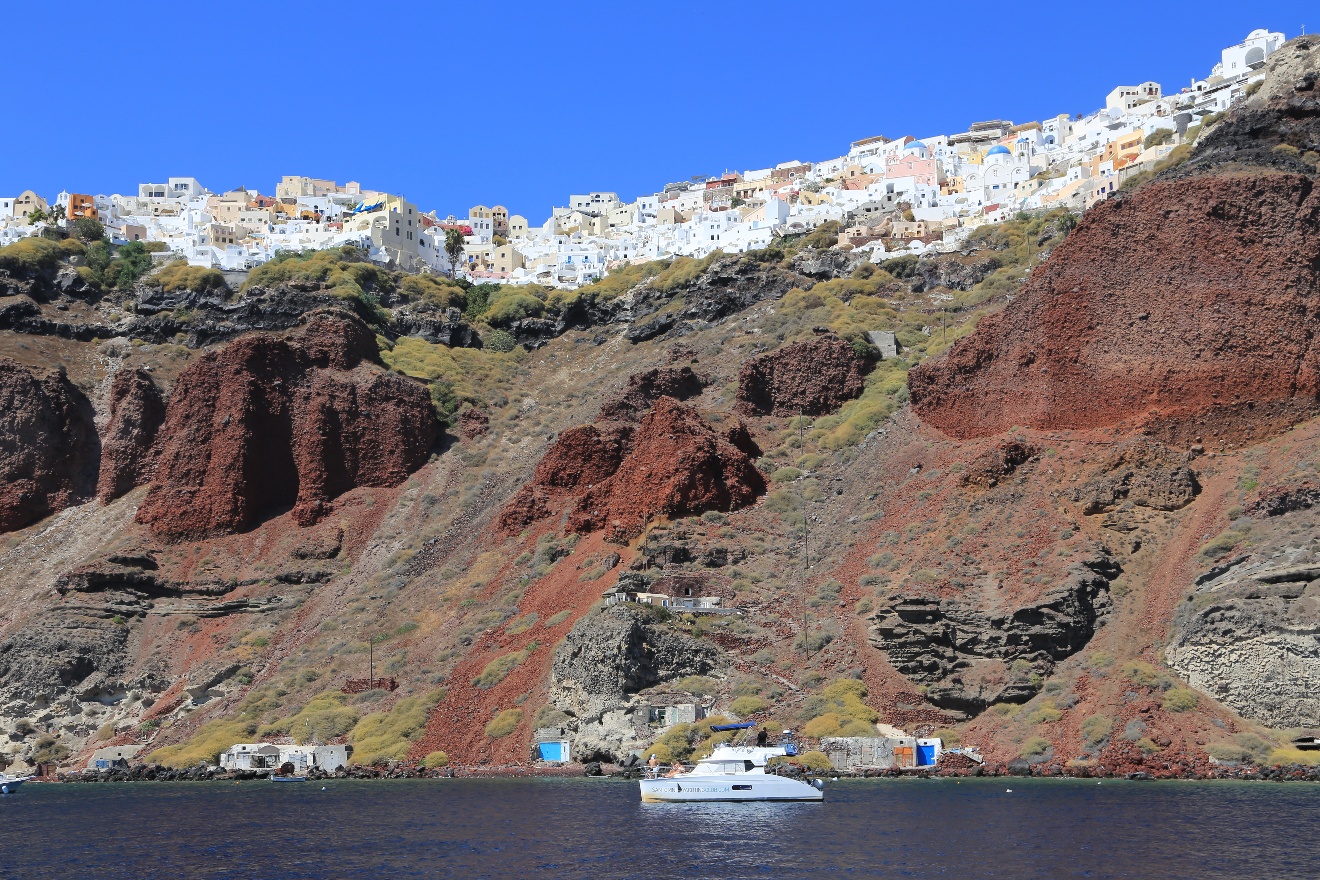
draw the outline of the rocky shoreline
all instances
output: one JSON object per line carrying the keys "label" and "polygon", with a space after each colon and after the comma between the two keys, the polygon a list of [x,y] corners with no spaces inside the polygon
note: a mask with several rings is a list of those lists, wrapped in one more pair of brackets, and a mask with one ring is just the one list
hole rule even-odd
{"label": "rocky shoreline", "polygon": [[[877,769],[815,772],[797,767],[788,768],[781,775],[797,777],[828,776],[833,779],[960,778],[990,777],[1027,778],[1220,781],[1320,782],[1320,765],[1287,765],[1276,767],[1214,767],[1212,772],[1198,772],[1180,768],[1125,772],[1102,766],[1091,768],[1065,768],[1054,765],[1025,767],[996,764],[954,769]],[[305,774],[308,781],[343,779],[552,778],[602,777],[629,780],[641,778],[642,768],[593,763],[557,765],[460,766],[428,769],[406,764],[360,767],[330,774],[314,769]],[[197,767],[181,769],[152,765],[134,765],[128,768],[60,773],[52,777],[37,777],[42,782],[74,783],[248,781],[265,780],[269,774],[258,771],[231,771]]]}

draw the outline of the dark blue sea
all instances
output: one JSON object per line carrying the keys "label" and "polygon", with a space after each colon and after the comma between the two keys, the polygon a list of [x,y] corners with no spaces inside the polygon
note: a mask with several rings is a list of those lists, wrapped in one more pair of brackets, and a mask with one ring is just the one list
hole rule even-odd
{"label": "dark blue sea", "polygon": [[1095,878],[1279,880],[1320,878],[1320,786],[1305,784],[1015,780],[864,780],[828,783],[824,804],[676,805],[640,804],[636,784],[610,780],[458,780],[276,784],[267,782],[158,784],[30,785],[0,800],[0,873],[6,880],[188,878],[259,880],[453,878],[771,878],[844,877],[919,878]]}

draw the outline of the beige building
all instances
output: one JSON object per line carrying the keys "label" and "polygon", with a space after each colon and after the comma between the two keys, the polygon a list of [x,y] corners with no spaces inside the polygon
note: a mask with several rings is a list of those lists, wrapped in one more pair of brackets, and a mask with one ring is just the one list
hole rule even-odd
{"label": "beige building", "polygon": [[505,245],[494,249],[492,256],[493,271],[506,274],[524,266],[525,262],[522,254],[511,245]]}
{"label": "beige building", "polygon": [[23,193],[14,201],[13,216],[17,219],[25,219],[37,209],[46,214],[49,210],[48,202],[29,189]]}

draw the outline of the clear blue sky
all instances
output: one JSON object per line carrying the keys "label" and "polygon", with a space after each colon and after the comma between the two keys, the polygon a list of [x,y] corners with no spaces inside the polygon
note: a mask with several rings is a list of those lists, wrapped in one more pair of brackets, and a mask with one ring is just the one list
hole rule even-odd
{"label": "clear blue sky", "polygon": [[1208,74],[1221,49],[1261,26],[1293,36],[1320,28],[1320,9],[1314,0],[1252,3],[1152,2],[1133,5],[1005,0],[836,4],[761,2],[392,2],[138,2],[37,1],[5,3],[6,78],[1,106],[9,134],[0,144],[0,193],[132,192],[138,183],[192,175],[216,192],[242,185],[270,193],[281,174],[307,174],[402,193],[426,210],[461,213],[474,203],[501,204],[539,224],[570,192],[617,191],[625,200],[686,177],[841,155],[850,141],[877,134],[918,136],[957,131],[976,119],[1008,118],[1018,122],[1097,109],[1112,86],[1152,79],[1173,90]]}

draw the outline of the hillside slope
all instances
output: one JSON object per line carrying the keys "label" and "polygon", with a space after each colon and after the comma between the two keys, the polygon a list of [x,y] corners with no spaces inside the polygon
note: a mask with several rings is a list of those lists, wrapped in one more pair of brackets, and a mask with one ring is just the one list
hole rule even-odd
{"label": "hillside slope", "polygon": [[[1054,213],[977,231],[965,253],[871,263],[792,240],[753,254],[630,268],[580,292],[478,291],[431,278],[392,276],[349,252],[281,260],[239,293],[60,290],[38,276],[7,280],[0,302],[0,474],[0,728],[6,762],[70,764],[101,743],[145,742],[153,759],[186,766],[253,737],[353,742],[359,762],[430,759],[493,767],[527,763],[538,727],[566,730],[578,760],[616,760],[662,736],[655,711],[699,701],[712,713],[799,728],[809,738],[874,731],[874,720],[979,746],[991,762],[1044,772],[1207,774],[1215,765],[1298,760],[1287,744],[1298,728],[1320,727],[1320,425],[1313,331],[1320,288],[1320,90],[1320,40],[1303,38],[1273,55],[1267,86],[1207,132],[1178,166],[1090,211],[1073,231]],[[712,603],[737,614],[690,614],[602,601],[621,590]],[[656,748],[678,758],[711,737],[701,724],[665,732]],[[883,360],[868,332],[893,331],[901,352]]]}

